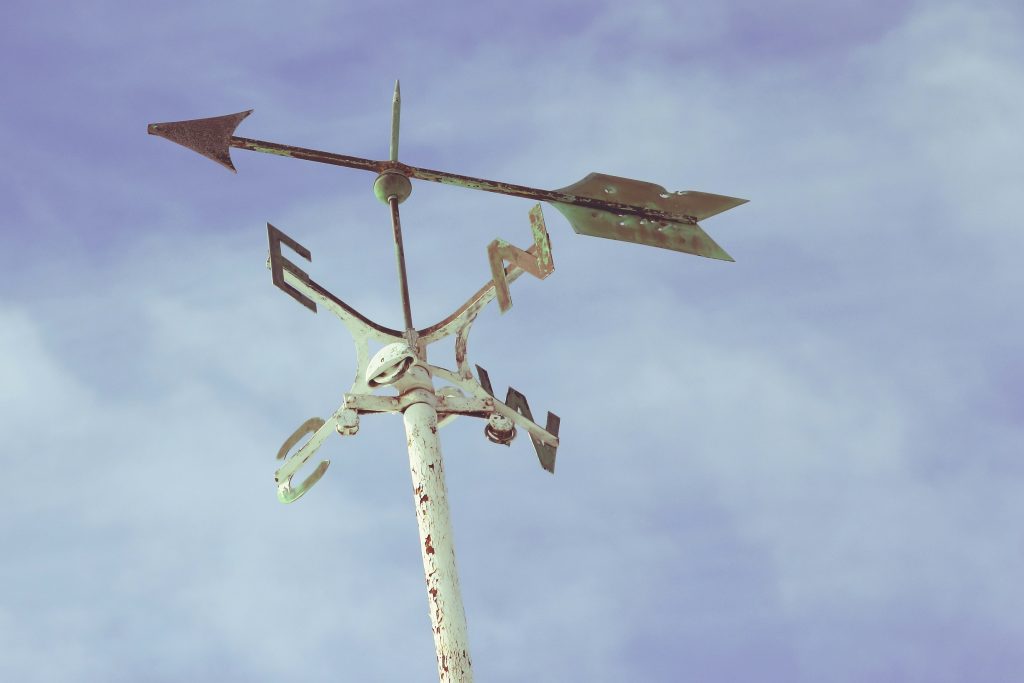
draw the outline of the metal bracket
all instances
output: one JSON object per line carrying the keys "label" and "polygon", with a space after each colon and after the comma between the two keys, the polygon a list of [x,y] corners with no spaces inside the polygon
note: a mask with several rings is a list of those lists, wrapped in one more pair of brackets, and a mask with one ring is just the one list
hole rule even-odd
{"label": "metal bracket", "polygon": [[[330,461],[325,460],[297,487],[292,485],[292,478],[320,447],[333,429],[343,436],[357,433],[359,415],[366,414],[403,412],[411,403],[427,401],[433,404],[438,414],[440,427],[460,415],[485,418],[497,413],[529,433],[544,469],[553,472],[555,451],[558,446],[558,418],[549,412],[546,429],[534,422],[524,396],[511,389],[505,403],[493,397],[488,380],[484,385],[474,377],[467,360],[468,337],[471,326],[482,309],[496,297],[511,304],[507,286],[526,271],[542,279],[553,271],[551,250],[539,203],[529,212],[535,241],[526,251],[496,239],[489,248],[492,267],[500,272],[448,317],[434,325],[407,333],[377,324],[329,292],[282,254],[281,245],[286,245],[308,261],[312,252],[268,222],[270,254],[267,260],[274,284],[292,298],[315,313],[321,305],[336,315],[348,329],[355,345],[357,366],[352,385],[338,410],[329,419],[312,418],[301,425],[285,442],[278,454],[280,460],[307,434],[313,433],[293,456],[288,458],[275,474],[280,501],[290,503],[304,495],[326,472]],[[432,393],[419,387],[397,396],[375,394],[367,379],[370,339],[384,345],[406,341],[415,351],[418,361],[431,375],[451,384]],[[455,353],[456,371],[426,363],[428,345],[452,335],[456,336]],[[509,267],[502,267],[502,259],[510,260]]]}
{"label": "metal bracket", "polygon": [[[302,424],[283,444],[277,455],[277,459],[286,461],[275,473],[279,500],[283,503],[291,503],[300,498],[318,482],[329,468],[330,460],[322,460],[313,472],[297,487],[292,486],[292,478],[302,466],[306,464],[321,446],[331,431],[336,431],[341,435],[354,435],[358,430],[358,415],[343,405],[326,421],[320,418],[311,418]],[[298,443],[302,436],[312,432],[312,436],[304,443],[296,453],[285,459],[286,454]]]}

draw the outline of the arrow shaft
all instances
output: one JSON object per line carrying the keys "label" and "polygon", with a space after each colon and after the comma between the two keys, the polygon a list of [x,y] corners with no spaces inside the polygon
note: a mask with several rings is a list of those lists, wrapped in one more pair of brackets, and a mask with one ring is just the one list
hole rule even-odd
{"label": "arrow shaft", "polygon": [[[555,191],[544,190],[509,183],[494,181],[441,171],[412,167],[407,167],[410,177],[423,180],[449,185],[548,202],[558,202],[583,205],[580,200],[589,202],[585,205],[601,206],[602,210],[615,210],[613,207],[599,201],[595,203],[588,198],[583,198]],[[638,207],[629,207],[632,211],[636,211]]]}
{"label": "arrow shaft", "polygon": [[639,206],[549,190],[545,190],[440,171],[413,167],[404,167],[410,177],[450,185],[514,196],[551,203],[561,203],[585,207],[615,214],[632,215],[654,221],[666,221],[686,223],[697,223],[692,217]]}
{"label": "arrow shaft", "polygon": [[631,215],[654,221],[665,221],[694,224],[698,221],[693,217],[630,204],[609,201],[586,196],[575,195],[559,191],[544,190],[508,183],[488,180],[441,171],[412,167],[403,167],[410,177],[450,185],[514,196],[551,203],[559,203],[580,206],[620,215]]}
{"label": "arrow shaft", "polygon": [[377,161],[351,156],[254,139],[232,136],[229,144],[236,148],[373,172],[379,174],[387,170],[397,171],[411,178],[552,203],[561,203],[585,207],[616,214],[636,216],[654,221],[666,221],[695,224],[696,220],[692,217],[648,208],[589,197],[495,181],[447,172],[415,167],[393,161]]}
{"label": "arrow shaft", "polygon": [[392,166],[391,162],[374,161],[361,158],[288,145],[255,139],[232,136],[230,140],[230,146],[242,149],[288,157],[321,163],[381,173],[385,168]]}

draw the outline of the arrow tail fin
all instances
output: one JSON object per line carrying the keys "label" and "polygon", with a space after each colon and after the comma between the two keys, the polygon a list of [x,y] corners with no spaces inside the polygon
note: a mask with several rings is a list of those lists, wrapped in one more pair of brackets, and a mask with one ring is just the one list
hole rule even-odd
{"label": "arrow tail fin", "polygon": [[696,191],[684,191],[674,193],[672,202],[673,210],[692,216],[698,220],[703,220],[748,202],[748,200],[727,196]]}
{"label": "arrow tail fin", "polygon": [[734,261],[698,224],[643,219],[630,215],[618,215],[586,207],[553,202],[554,206],[564,215],[577,234],[601,237],[651,246],[727,261]]}

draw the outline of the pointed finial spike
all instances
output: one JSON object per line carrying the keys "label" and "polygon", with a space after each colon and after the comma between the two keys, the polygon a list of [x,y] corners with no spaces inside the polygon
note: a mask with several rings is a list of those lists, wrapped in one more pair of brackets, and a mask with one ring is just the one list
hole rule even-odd
{"label": "pointed finial spike", "polygon": [[396,79],[393,101],[391,135],[390,152],[389,157],[391,161],[397,161],[398,155],[399,136],[400,114],[401,101],[399,81]]}

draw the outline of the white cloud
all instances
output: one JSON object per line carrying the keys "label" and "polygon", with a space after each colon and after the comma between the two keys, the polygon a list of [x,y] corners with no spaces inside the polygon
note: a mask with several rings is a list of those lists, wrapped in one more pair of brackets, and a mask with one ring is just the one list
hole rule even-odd
{"label": "white cloud", "polygon": [[[1013,452],[1020,427],[985,408],[1022,326],[1008,293],[1019,280],[1012,218],[1020,102],[1012,15],[954,5],[921,7],[905,22],[809,60],[766,54],[746,70],[695,57],[681,70],[672,52],[668,4],[639,11],[616,9],[563,28],[564,41],[535,50],[493,37],[446,49],[443,78],[406,82],[403,145],[411,163],[550,187],[564,186],[593,169],[754,200],[704,226],[740,261],[729,265],[573,235],[557,213],[548,211],[558,270],[545,282],[517,281],[513,313],[480,317],[470,357],[489,369],[498,392],[511,383],[528,395],[535,414],[550,410],[563,416],[558,476],[542,474],[525,438],[506,451],[482,441],[479,422],[460,420],[444,431],[455,526],[478,677],[502,679],[673,680],[685,666],[715,677],[755,660],[768,678],[821,680],[838,661],[852,680],[893,671],[933,679],[968,655],[935,647],[934,629],[973,639],[973,628],[1009,642],[1020,633],[1018,565],[1010,532],[1019,516],[1014,465],[991,454]],[[352,179],[248,159],[238,178],[218,174],[227,196],[192,201],[183,185],[129,243],[91,256],[102,268],[64,256],[60,268],[18,263],[0,320],[0,422],[7,474],[15,481],[0,536],[20,551],[2,565],[5,584],[18,590],[2,604],[3,664],[14,679],[44,660],[48,679],[111,678],[135,667],[168,678],[335,677],[340,669],[361,680],[429,679],[432,656],[398,420],[367,417],[359,437],[326,445],[333,466],[302,502],[283,509],[272,496],[273,453],[294,425],[335,408],[353,371],[347,334],[327,312],[312,316],[270,285],[262,220],[270,220],[314,251],[310,275],[371,316],[393,325],[397,311],[386,215]],[[440,318],[487,277],[483,246],[495,236],[526,243],[526,202],[420,186],[404,209],[416,320]],[[248,67],[285,64],[287,55],[268,53],[244,67],[220,66],[195,78],[237,93],[264,91]],[[386,71],[437,72],[416,48],[373,57],[355,92]],[[314,32],[288,69],[335,40],[312,12],[292,24]],[[709,45],[731,34],[718,9],[690,8]],[[608,60],[619,26],[659,48]],[[346,99],[352,138],[368,104]],[[25,216],[53,225],[60,215],[43,203]],[[975,646],[1005,665],[1014,656],[978,639]],[[339,198],[308,200],[322,176]],[[251,135],[272,137],[284,105]],[[209,37],[182,19],[173,36]],[[151,27],[152,56],[172,47]],[[230,52],[251,44],[241,39],[205,50]],[[277,82],[267,101],[297,88]],[[117,215],[101,204],[91,216]]]}

